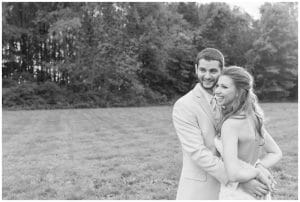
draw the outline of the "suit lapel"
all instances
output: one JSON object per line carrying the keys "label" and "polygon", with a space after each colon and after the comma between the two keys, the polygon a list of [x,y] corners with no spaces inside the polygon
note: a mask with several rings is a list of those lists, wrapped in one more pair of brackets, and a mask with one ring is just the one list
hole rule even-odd
{"label": "suit lapel", "polygon": [[193,89],[194,94],[197,98],[200,103],[200,105],[203,110],[206,114],[209,119],[212,123],[215,128],[216,128],[216,122],[214,117],[212,108],[205,97],[204,92],[203,94],[203,89],[201,89],[201,87],[199,83]]}

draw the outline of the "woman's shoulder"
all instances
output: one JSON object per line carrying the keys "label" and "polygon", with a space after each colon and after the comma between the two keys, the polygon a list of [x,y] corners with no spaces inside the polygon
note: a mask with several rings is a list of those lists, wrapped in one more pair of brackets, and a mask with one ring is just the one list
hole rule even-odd
{"label": "woman's shoulder", "polygon": [[241,111],[239,112],[238,112],[229,116],[228,119],[241,120],[243,120],[247,118],[247,115],[245,111]]}
{"label": "woman's shoulder", "polygon": [[222,128],[235,129],[239,129],[244,126],[246,120],[246,116],[242,114],[238,115],[235,115],[231,116],[227,119],[224,122],[222,126]]}

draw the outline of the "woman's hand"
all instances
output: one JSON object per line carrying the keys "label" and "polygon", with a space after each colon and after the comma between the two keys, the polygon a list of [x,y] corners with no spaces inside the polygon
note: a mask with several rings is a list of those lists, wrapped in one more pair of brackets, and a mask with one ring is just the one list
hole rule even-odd
{"label": "woman's hand", "polygon": [[269,191],[266,185],[262,183],[258,180],[254,179],[252,179],[247,182],[241,183],[240,182],[238,186],[246,192],[248,193],[257,199],[265,198]]}
{"label": "woman's hand", "polygon": [[261,182],[263,183],[268,187],[269,191],[273,192],[274,190],[274,184],[276,183],[273,177],[270,173],[270,172],[260,168],[256,168],[258,172],[257,179]]}
{"label": "woman's hand", "polygon": [[267,178],[271,180],[271,188],[273,188],[269,191],[274,191],[275,187],[275,186],[277,183],[274,178],[274,177],[267,168],[266,168],[260,163],[259,162],[256,166],[256,168],[258,168]]}

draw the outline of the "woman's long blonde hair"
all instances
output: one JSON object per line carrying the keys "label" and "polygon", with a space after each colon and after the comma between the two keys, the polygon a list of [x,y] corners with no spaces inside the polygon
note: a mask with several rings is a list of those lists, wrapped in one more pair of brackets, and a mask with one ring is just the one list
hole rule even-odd
{"label": "woman's long blonde hair", "polygon": [[264,121],[264,115],[263,111],[259,105],[257,97],[253,91],[253,78],[250,73],[249,73],[244,69],[240,67],[235,66],[231,66],[223,69],[221,76],[227,76],[232,79],[235,86],[237,90],[237,97],[230,106],[225,107],[227,108],[222,108],[221,112],[221,116],[217,127],[218,131],[218,134],[220,134],[221,128],[224,122],[229,118],[233,116],[238,115],[242,112],[244,112],[246,116],[252,117],[254,121],[256,129],[261,137],[263,138],[263,134],[262,130]]}

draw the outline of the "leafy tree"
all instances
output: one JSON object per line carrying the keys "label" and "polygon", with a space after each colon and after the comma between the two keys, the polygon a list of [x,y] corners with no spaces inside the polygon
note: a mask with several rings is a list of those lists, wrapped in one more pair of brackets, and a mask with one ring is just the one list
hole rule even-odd
{"label": "leafy tree", "polygon": [[4,106],[24,106],[41,107],[58,106],[88,107],[129,106],[160,103],[172,101],[190,90],[196,81],[194,74],[194,62],[197,52],[207,47],[217,48],[225,54],[226,65],[240,65],[250,70],[256,78],[256,89],[261,98],[297,98],[297,47],[298,43],[297,32],[297,3],[267,3],[261,7],[262,19],[255,21],[246,13],[237,7],[232,8],[225,3],[216,3],[202,4],[190,2],[185,3],[101,2],[4,2],[2,16],[3,23],[2,60],[2,78],[5,95]]}
{"label": "leafy tree", "polygon": [[296,98],[295,86],[297,86],[298,46],[298,34],[297,29],[298,25],[297,16],[297,3],[265,3],[260,9],[262,17],[259,23],[259,35],[258,39],[254,41],[254,48],[248,52],[249,63],[253,65],[255,75],[257,82],[257,90],[263,100],[264,99],[285,98],[289,96]]}
{"label": "leafy tree", "polygon": [[199,12],[198,5],[194,2],[190,2],[186,3],[180,2],[178,5],[177,9],[178,13],[183,15],[183,19],[190,23],[193,26],[198,26],[200,25]]}
{"label": "leafy tree", "polygon": [[225,57],[227,65],[236,65],[245,66],[247,62],[245,54],[248,50],[252,48],[252,43],[256,36],[255,30],[253,28],[254,22],[250,16],[246,13],[242,11],[237,7],[231,8],[225,3],[212,3],[199,6],[200,20],[202,25],[199,29],[195,34],[194,42],[196,46],[199,51],[207,47],[213,47],[221,50]]}
{"label": "leafy tree", "polygon": [[30,39],[29,38],[31,33],[29,28],[33,26],[32,22],[35,16],[37,9],[36,5],[33,3],[18,3],[4,2],[3,5],[3,11],[2,15],[3,21],[3,39],[2,43],[3,47],[3,63],[4,67],[3,76],[6,77],[12,77],[16,79],[16,80],[20,80],[20,74],[25,71],[29,71],[32,72],[32,56]]}

